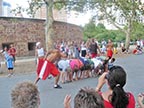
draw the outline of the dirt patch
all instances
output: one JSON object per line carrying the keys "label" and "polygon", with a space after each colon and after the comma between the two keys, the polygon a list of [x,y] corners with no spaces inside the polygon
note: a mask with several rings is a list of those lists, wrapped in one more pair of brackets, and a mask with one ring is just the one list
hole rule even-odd
{"label": "dirt patch", "polygon": [[[17,62],[15,63],[14,72],[16,74],[25,74],[32,73],[36,71],[36,65],[34,61],[28,61],[24,62]],[[1,69],[2,73],[1,71],[0,76],[7,75],[8,73],[8,71],[5,64],[2,64]]]}

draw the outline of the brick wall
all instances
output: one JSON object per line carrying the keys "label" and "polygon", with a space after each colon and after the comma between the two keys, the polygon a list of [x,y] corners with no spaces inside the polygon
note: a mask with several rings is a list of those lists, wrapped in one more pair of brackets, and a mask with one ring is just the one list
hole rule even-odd
{"label": "brick wall", "polygon": [[[10,43],[14,43],[14,45],[16,48],[17,52],[17,56],[29,56],[34,55],[34,51],[33,48],[28,47],[36,44],[35,43],[38,41],[41,41],[44,45],[45,47],[45,29],[44,24],[45,26],[45,20],[35,19],[18,18],[6,17],[0,17],[0,49],[2,49],[5,45],[9,45]],[[62,22],[55,21],[54,24],[54,41],[58,40],[59,39],[64,39],[71,40],[80,39],[80,41],[83,37],[83,35],[81,27],[75,25]]]}

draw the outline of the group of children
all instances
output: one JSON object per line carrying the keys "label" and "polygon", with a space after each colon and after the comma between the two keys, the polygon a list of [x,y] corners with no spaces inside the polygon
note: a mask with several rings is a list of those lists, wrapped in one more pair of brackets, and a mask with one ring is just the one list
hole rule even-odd
{"label": "group of children", "polygon": [[57,64],[57,66],[60,72],[62,77],[61,76],[62,83],[69,82],[76,80],[87,78],[91,77],[96,76],[103,73],[104,72],[108,71],[110,67],[112,67],[115,60],[115,58],[111,58],[111,59],[104,56],[100,56],[98,57],[92,58],[86,57],[82,57],[71,59],[69,59],[65,58],[60,60]]}

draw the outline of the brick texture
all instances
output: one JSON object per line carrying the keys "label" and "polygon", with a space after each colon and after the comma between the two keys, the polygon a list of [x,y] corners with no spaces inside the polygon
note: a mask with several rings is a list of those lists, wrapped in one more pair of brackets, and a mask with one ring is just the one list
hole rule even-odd
{"label": "brick texture", "polygon": [[[13,43],[17,51],[17,56],[33,56],[34,54],[34,50],[29,50],[29,44],[32,43],[34,44],[35,43],[39,41],[41,41],[45,48],[45,20],[35,19],[18,18],[8,17],[0,17],[0,49],[1,49],[6,45]],[[54,31],[54,36],[53,36],[54,41],[57,41],[58,39],[73,40],[82,40],[83,36],[83,32],[81,27],[71,24],[67,24],[69,23],[55,21],[53,25]]]}

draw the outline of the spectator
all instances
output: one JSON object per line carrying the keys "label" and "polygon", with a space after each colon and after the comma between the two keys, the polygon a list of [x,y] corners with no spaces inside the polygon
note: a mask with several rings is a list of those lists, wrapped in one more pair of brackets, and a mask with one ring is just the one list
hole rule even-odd
{"label": "spectator", "polygon": [[111,59],[113,55],[113,43],[109,38],[107,46],[107,57],[109,57]]}
{"label": "spectator", "polygon": [[85,57],[87,53],[87,50],[84,40],[81,45],[81,56],[84,57]]}
{"label": "spectator", "polygon": [[144,108],[144,93],[142,93],[138,95],[138,99],[137,100],[140,107],[140,108]]}
{"label": "spectator", "polygon": [[96,89],[96,91],[100,91],[102,87],[106,82],[107,81],[109,88],[106,92],[100,92],[100,93],[102,96],[104,100],[104,104],[105,108],[135,108],[135,100],[133,94],[129,92],[125,92],[123,88],[126,83],[126,73],[124,69],[122,67],[118,66],[114,66],[110,69],[109,73],[106,73],[106,72],[102,74],[99,78],[98,83]]}
{"label": "spectator", "polygon": [[3,54],[6,61],[6,65],[9,73],[8,76],[9,77],[13,75],[13,71],[14,67],[13,62],[13,58],[8,52],[7,47],[5,47],[4,50],[1,51],[2,55]]}
{"label": "spectator", "polygon": [[91,54],[91,58],[94,58],[98,56],[98,53],[97,51],[98,49],[101,54],[101,51],[98,45],[95,41],[96,40],[92,39],[90,44],[89,49]]}
{"label": "spectator", "polygon": [[13,44],[11,44],[10,46],[10,50],[9,48],[8,53],[11,54],[9,55],[13,57],[13,61],[15,65],[16,58],[15,55],[16,57],[16,50]]}
{"label": "spectator", "polygon": [[[94,91],[96,90],[90,89],[86,88],[88,89],[81,89],[75,97],[74,100],[74,108],[104,108],[103,101],[102,97],[96,92]],[[67,95],[64,100],[64,108],[71,108],[71,104],[70,106],[71,100],[71,96],[69,95]]]}
{"label": "spectator", "polygon": [[107,44],[105,40],[103,39],[101,43],[102,45],[102,53],[105,54],[106,50],[106,44]]}
{"label": "spectator", "polygon": [[12,103],[11,106],[12,104],[12,108],[39,108],[40,104],[39,92],[36,85],[30,82],[24,82],[17,84],[13,90],[12,89],[11,96]]}

